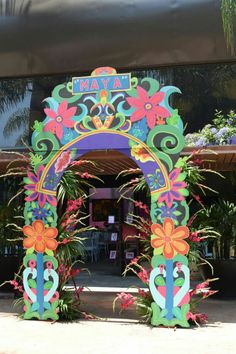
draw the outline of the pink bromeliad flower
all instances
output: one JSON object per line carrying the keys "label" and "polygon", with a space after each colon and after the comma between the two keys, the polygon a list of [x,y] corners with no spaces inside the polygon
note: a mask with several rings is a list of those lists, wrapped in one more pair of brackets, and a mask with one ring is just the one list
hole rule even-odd
{"label": "pink bromeliad flower", "polygon": [[144,118],[145,116],[147,119],[147,124],[150,129],[154,128],[155,124],[164,124],[163,118],[167,118],[171,115],[169,111],[165,108],[159,105],[163,100],[166,94],[159,91],[152,96],[148,98],[148,92],[140,86],[137,86],[137,98],[131,97],[126,98],[126,99],[130,106],[135,108],[135,110],[131,116],[131,122],[135,122]]}
{"label": "pink bromeliad flower", "polygon": [[40,207],[41,208],[43,208],[46,202],[50,203],[53,207],[57,205],[57,201],[56,197],[47,194],[41,193],[38,192],[38,184],[41,178],[44,168],[44,166],[40,166],[35,174],[30,171],[27,171],[27,178],[24,178],[25,183],[27,183],[24,188],[25,188],[27,192],[26,191],[27,197],[24,199],[28,202],[32,202],[31,201],[37,200]]}
{"label": "pink bromeliad flower", "polygon": [[44,109],[45,114],[51,119],[45,124],[44,130],[45,132],[49,131],[56,135],[57,136],[59,140],[61,140],[63,136],[63,127],[72,128],[74,128],[73,127],[75,123],[71,118],[75,115],[77,109],[76,107],[72,107],[68,109],[68,102],[66,101],[62,101],[64,102],[60,103],[56,113],[54,110],[47,108]]}
{"label": "pink bromeliad flower", "polygon": [[170,190],[163,192],[158,199],[158,203],[160,203],[165,202],[169,209],[172,205],[174,200],[176,200],[180,201],[184,200],[184,196],[187,196],[188,194],[187,190],[185,189],[186,185],[186,183],[180,180],[179,176],[181,171],[181,169],[180,168],[176,168],[169,174],[170,184]]}

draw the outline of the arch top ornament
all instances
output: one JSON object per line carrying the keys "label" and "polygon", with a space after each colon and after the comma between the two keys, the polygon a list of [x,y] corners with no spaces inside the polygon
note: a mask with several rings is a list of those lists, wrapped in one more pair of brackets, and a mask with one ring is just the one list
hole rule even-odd
{"label": "arch top ornament", "polygon": [[[151,217],[154,225],[152,229],[154,237],[152,244],[154,251],[150,281],[150,288],[154,301],[152,306],[153,310],[152,324],[177,325],[187,326],[186,313],[188,306],[187,296],[189,284],[187,263],[185,255],[189,248],[184,240],[187,236],[186,222],[188,218],[188,208],[184,198],[188,195],[184,181],[185,175],[175,165],[179,155],[184,146],[183,124],[177,110],[171,107],[169,99],[173,93],[180,93],[179,89],[173,86],[161,86],[157,80],[149,77],[141,79],[134,77],[129,73],[117,73],[113,67],[96,68],[89,77],[74,77],[70,82],[56,86],[52,92],[52,96],[44,100],[45,119],[41,122],[35,121],[32,137],[32,146],[34,151],[31,155],[31,163],[32,169],[25,180],[26,186],[26,202],[25,206],[26,236],[32,221],[32,210],[38,207],[41,211],[50,210],[51,220],[41,220],[39,214],[35,219],[41,221],[45,230],[57,227],[56,194],[57,187],[63,173],[71,163],[89,151],[109,149],[120,151],[134,160],[142,171],[151,191]],[[50,250],[45,246],[41,253],[33,247],[27,247],[27,240],[23,243],[27,249],[27,259],[25,263],[24,279],[26,311],[25,318],[36,317],[40,319],[57,318],[57,300],[50,302],[48,293],[55,297],[57,286],[56,265],[54,269],[54,288],[45,294],[43,288],[45,281],[45,272],[44,257],[51,257],[51,265],[57,248]],[[29,285],[29,274],[36,279],[37,286],[28,302],[29,296],[33,292]],[[181,236],[175,243],[174,228],[180,232]],[[175,288],[175,279],[183,279],[183,284]],[[162,258],[162,268],[166,271],[160,273],[160,262]],[[30,264],[35,264],[34,270],[30,269]],[[161,276],[162,286],[158,283]]]}

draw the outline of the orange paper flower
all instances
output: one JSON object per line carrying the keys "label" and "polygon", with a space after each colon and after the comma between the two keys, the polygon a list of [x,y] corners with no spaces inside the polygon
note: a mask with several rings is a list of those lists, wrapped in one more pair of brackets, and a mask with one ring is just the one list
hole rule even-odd
{"label": "orange paper flower", "polygon": [[188,227],[184,226],[180,226],[175,229],[173,220],[169,218],[166,218],[162,226],[158,224],[152,224],[151,229],[153,234],[151,237],[151,244],[154,249],[154,254],[159,254],[163,253],[166,259],[172,259],[176,253],[184,255],[184,254],[188,253],[189,249],[189,244],[183,240],[189,236],[189,231]]}
{"label": "orange paper flower", "polygon": [[28,237],[24,239],[23,244],[25,248],[34,248],[36,252],[44,253],[46,249],[54,251],[56,249],[58,244],[56,240],[54,239],[56,238],[58,234],[58,230],[56,228],[52,227],[45,228],[45,226],[42,220],[37,220],[32,223],[32,226],[26,224],[23,228],[23,232],[25,236],[27,236]]}

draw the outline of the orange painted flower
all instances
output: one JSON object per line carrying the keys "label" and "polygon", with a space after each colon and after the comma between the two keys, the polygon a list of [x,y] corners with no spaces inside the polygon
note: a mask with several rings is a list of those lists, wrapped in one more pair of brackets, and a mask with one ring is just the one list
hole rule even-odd
{"label": "orange painted flower", "polygon": [[42,220],[37,220],[32,223],[32,226],[26,224],[23,228],[23,232],[25,236],[27,236],[27,238],[25,238],[23,242],[23,246],[26,248],[34,248],[36,252],[40,252],[41,253],[45,252],[45,250],[50,250],[52,251],[56,249],[58,244],[56,240],[54,239],[58,236],[58,231],[55,227],[51,227],[45,228],[45,226]]}
{"label": "orange painted flower", "polygon": [[183,239],[188,238],[189,234],[189,229],[185,226],[180,226],[174,229],[174,222],[171,218],[166,218],[162,226],[158,224],[152,224],[151,229],[153,234],[151,237],[151,244],[154,249],[154,253],[155,255],[163,253],[166,259],[171,259],[178,253],[183,255],[188,253],[189,249],[189,244]]}

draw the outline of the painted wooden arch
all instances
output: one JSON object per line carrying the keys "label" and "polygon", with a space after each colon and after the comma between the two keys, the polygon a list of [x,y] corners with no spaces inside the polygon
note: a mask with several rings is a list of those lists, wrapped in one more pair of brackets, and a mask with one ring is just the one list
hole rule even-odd
{"label": "painted wooden arch", "polygon": [[117,74],[115,69],[106,67],[94,70],[90,77],[73,78],[71,82],[59,85],[53,91],[51,97],[45,99],[45,119],[42,123],[35,121],[32,139],[31,167],[25,180],[26,197],[25,207],[24,246],[27,250],[24,262],[23,280],[24,284],[25,318],[51,319],[58,320],[58,264],[55,256],[57,245],[57,207],[56,190],[61,177],[66,168],[75,160],[86,153],[93,150],[113,149],[121,152],[133,159],[142,170],[151,191],[151,205],[152,233],[151,244],[154,249],[149,284],[153,299],[152,308],[152,324],[172,326],[177,324],[188,327],[186,316],[189,310],[189,276],[188,261],[186,257],[189,247],[185,240],[188,236],[188,229],[186,225],[188,218],[188,208],[185,198],[188,194],[184,180],[185,175],[176,163],[180,152],[184,148],[183,125],[177,109],[173,109],[169,103],[169,96],[173,93],[180,93],[179,89],[173,86],[161,86],[157,80],[151,78],[139,79],[128,74]]}

